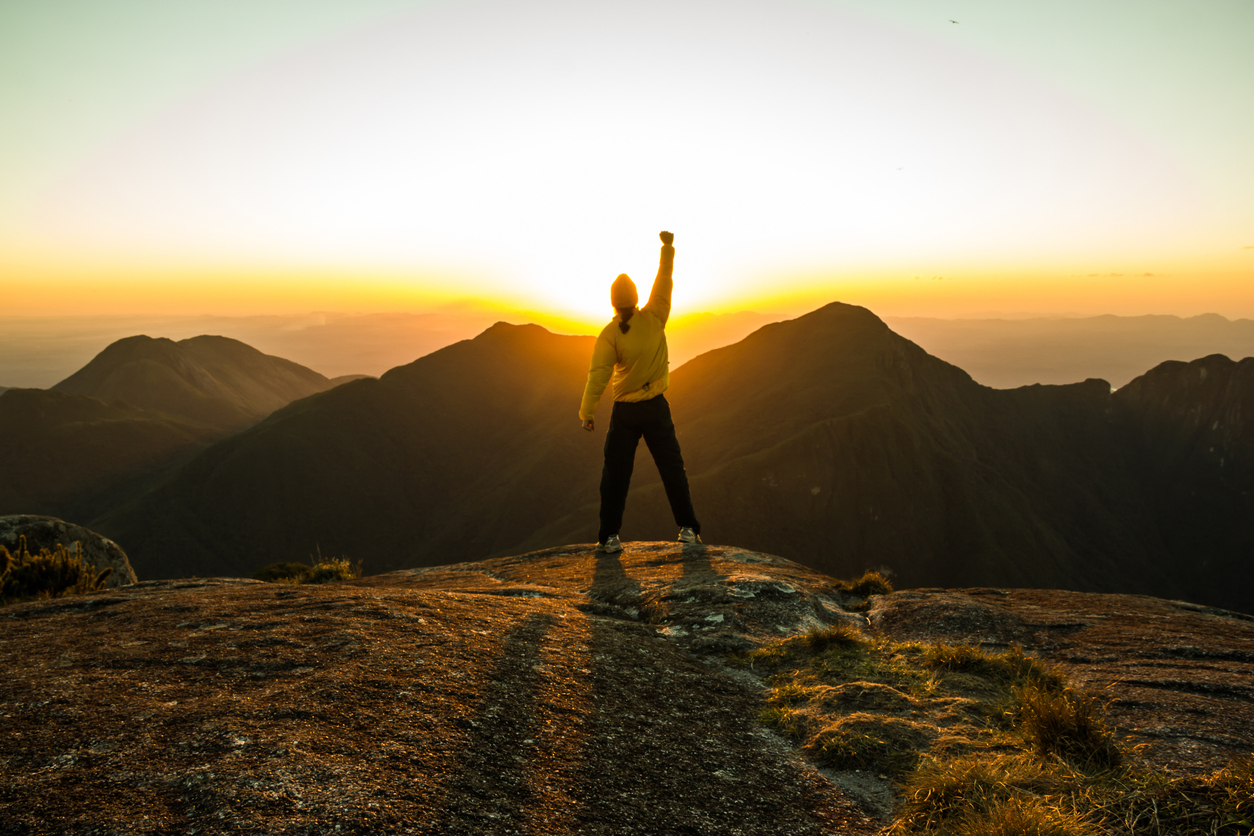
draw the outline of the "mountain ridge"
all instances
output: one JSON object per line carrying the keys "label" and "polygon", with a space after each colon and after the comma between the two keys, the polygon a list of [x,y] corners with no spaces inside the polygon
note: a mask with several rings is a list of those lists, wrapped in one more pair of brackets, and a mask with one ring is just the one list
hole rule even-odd
{"label": "mountain ridge", "polygon": [[324,376],[281,358],[271,357],[237,341],[208,335],[177,341],[140,335],[113,342],[81,369],[48,390],[11,388],[0,392],[0,456],[18,477],[0,484],[0,513],[41,514],[73,519],[89,519],[152,487],[172,468],[211,443],[260,420],[279,406],[333,386]]}
{"label": "mountain ridge", "polygon": [[241,342],[223,337],[204,335],[179,341],[141,335],[112,342],[82,369],[50,388],[55,391],[91,396],[108,403],[123,400],[140,407],[185,421],[228,431],[242,429],[292,401],[332,387],[329,378],[290,361],[265,354]]}
{"label": "mountain ridge", "polygon": [[[1236,559],[1216,559],[1231,576],[1196,572],[1170,531],[1187,529],[1187,514],[1160,500],[1164,482],[1143,480],[1127,422],[1145,420],[1117,407],[1131,396],[1100,381],[995,391],[901,337],[866,309],[834,303],[795,320],[767,325],[741,342],[697,357],[672,372],[670,398],[700,515],[711,537],[798,559],[831,574],[855,575],[867,567],[891,570],[900,585],[1019,585],[1167,594],[1183,585],[1202,602],[1251,609],[1254,579]],[[126,545],[141,576],[178,570],[161,555],[180,554],[195,574],[243,573],[275,553],[298,559],[316,552],[366,558],[372,571],[486,557],[593,537],[601,444],[576,429],[569,413],[582,388],[592,338],[557,336],[540,327],[497,324],[477,336],[392,370],[375,382],[359,381],[289,406],[258,426],[202,454],[162,490],[94,525]],[[642,453],[622,535],[631,540],[674,536],[656,476]],[[1241,542],[1248,525],[1238,519],[1227,542]],[[1213,471],[1202,467],[1197,478],[1214,481]]]}

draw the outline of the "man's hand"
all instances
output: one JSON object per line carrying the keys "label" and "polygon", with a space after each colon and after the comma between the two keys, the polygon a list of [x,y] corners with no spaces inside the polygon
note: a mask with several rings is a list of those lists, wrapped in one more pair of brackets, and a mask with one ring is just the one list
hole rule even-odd
{"label": "man's hand", "polygon": [[589,419],[582,422],[582,426],[584,430],[590,432],[594,431],[595,427],[593,419]]}
{"label": "man's hand", "polygon": [[673,245],[674,235],[668,231],[661,231],[659,236],[664,245],[670,246]]}

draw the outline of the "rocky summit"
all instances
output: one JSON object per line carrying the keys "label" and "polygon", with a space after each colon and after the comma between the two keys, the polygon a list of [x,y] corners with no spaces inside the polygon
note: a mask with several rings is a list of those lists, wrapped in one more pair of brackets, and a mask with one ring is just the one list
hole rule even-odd
{"label": "rocky summit", "polygon": [[[885,776],[817,768],[789,741],[760,724],[764,687],[753,668],[731,663],[779,640],[842,624],[864,636],[1022,647],[1085,683],[1108,684],[1118,731],[1147,744],[1143,755],[1168,772],[1207,768],[1247,749],[1254,727],[1254,621],[1228,612],[1142,597],[1013,590],[918,590],[858,599],[825,576],[784,559],[731,547],[682,548],[672,543],[631,543],[617,556],[581,544],[480,562],[397,572],[315,587],[230,579],[148,581],[78,597],[16,605],[0,611],[0,734],[0,833],[858,834],[876,832],[891,806],[892,788]],[[863,712],[904,710],[905,697],[860,705]]]}

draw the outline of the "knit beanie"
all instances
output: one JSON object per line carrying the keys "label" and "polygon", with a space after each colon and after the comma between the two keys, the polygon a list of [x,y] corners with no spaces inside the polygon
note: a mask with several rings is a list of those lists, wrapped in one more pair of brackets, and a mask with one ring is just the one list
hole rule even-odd
{"label": "knit beanie", "polygon": [[635,307],[638,302],[638,292],[636,286],[630,277],[625,273],[619,275],[611,285],[611,303],[614,308],[628,308]]}

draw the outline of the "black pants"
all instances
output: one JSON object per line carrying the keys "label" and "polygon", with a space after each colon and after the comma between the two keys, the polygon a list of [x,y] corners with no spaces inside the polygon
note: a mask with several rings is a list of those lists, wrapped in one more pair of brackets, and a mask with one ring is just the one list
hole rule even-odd
{"label": "black pants", "polygon": [[700,525],[695,516],[680,447],[676,437],[668,402],[660,395],[642,402],[614,402],[604,450],[604,464],[600,488],[601,503],[598,542],[603,543],[610,535],[619,534],[634,465],[634,458],[639,439],[643,437],[659,471],[677,526],[691,528],[699,535]]}

